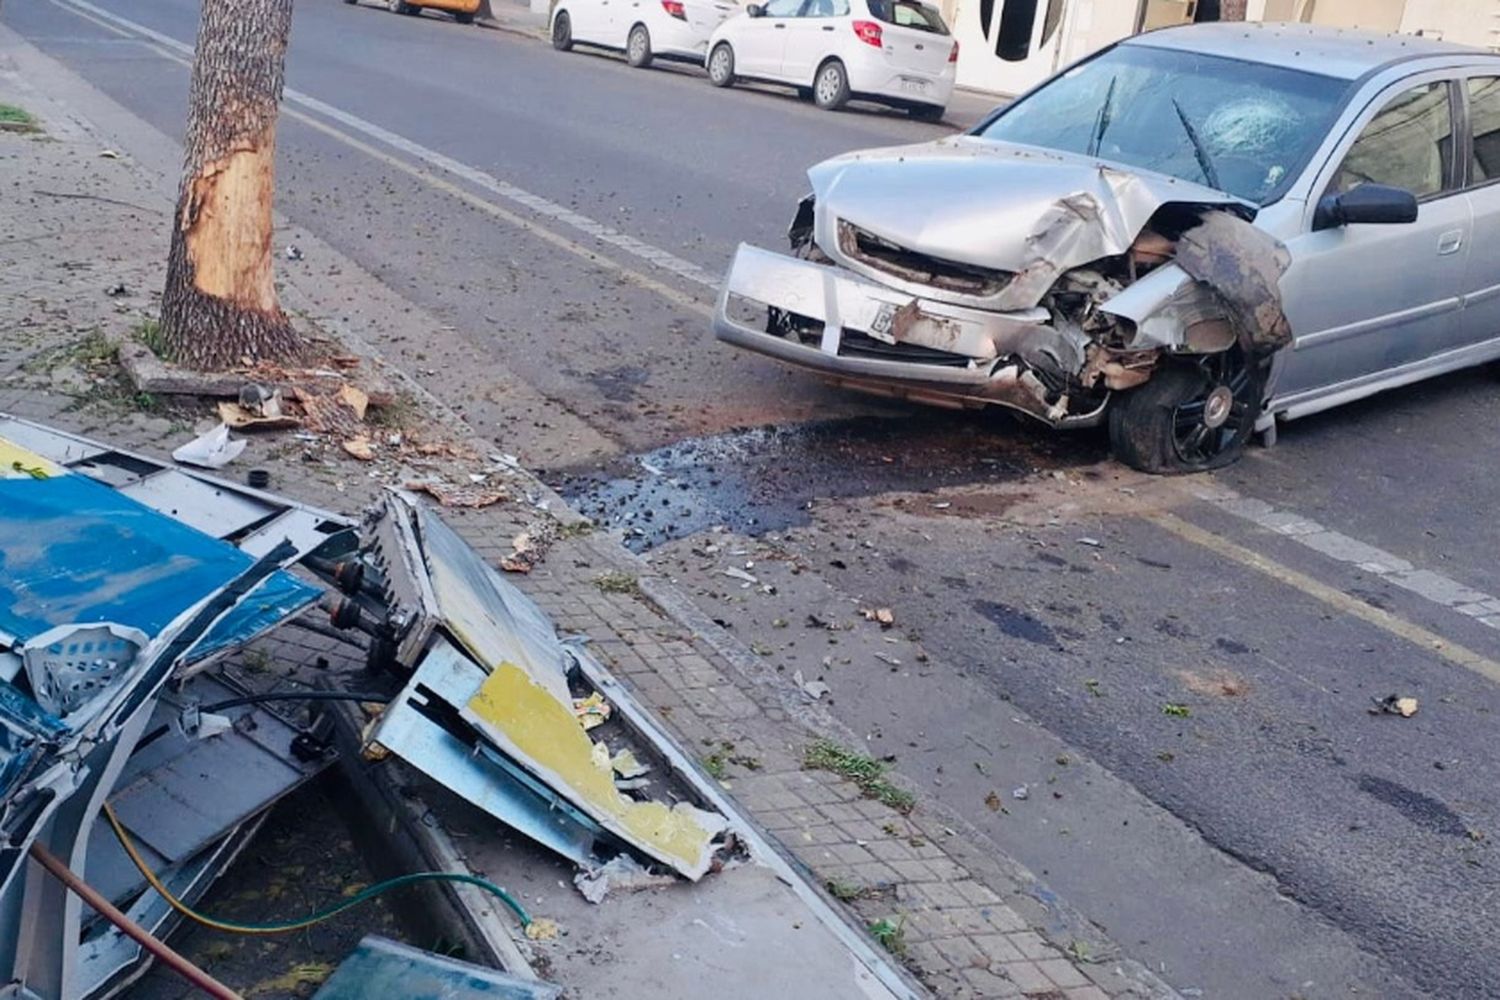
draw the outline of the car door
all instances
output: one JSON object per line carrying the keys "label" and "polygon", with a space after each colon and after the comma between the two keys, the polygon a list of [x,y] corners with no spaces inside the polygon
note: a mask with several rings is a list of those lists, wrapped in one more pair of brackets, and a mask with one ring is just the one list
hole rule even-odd
{"label": "car door", "polygon": [[569,0],[567,8],[570,17],[572,34],[575,41],[599,44],[615,44],[608,36],[609,5],[613,0]]}
{"label": "car door", "polygon": [[780,72],[782,78],[795,83],[811,85],[817,67],[823,58],[834,51],[839,30],[851,33],[849,0],[808,0],[797,17],[788,22]]}
{"label": "car door", "polygon": [[720,25],[738,10],[737,5],[726,0],[686,0],[685,5],[686,18],[693,30],[694,36],[702,42],[701,49],[706,50],[707,40]]}
{"label": "car door", "polygon": [[1493,249],[1500,245],[1500,69],[1495,74],[1469,77],[1465,82],[1469,138],[1468,198],[1473,219],[1472,252],[1468,255],[1463,288],[1465,307],[1461,315],[1462,339],[1467,346],[1500,339],[1500,253]]}
{"label": "car door", "polygon": [[804,4],[804,0],[769,0],[763,6],[763,15],[752,19],[744,25],[740,38],[734,42],[736,72],[743,76],[770,79],[779,79],[790,24],[797,16]]}
{"label": "car door", "polygon": [[[1301,234],[1287,241],[1293,262],[1281,284],[1294,335],[1293,353],[1284,359],[1277,381],[1278,398],[1360,380],[1375,381],[1394,368],[1415,363],[1458,345],[1464,271],[1472,229],[1469,200],[1462,192],[1454,159],[1455,86],[1446,73],[1428,73],[1386,87],[1372,99],[1332,155],[1318,169]],[[1317,200],[1369,181],[1409,190],[1419,200],[1418,220],[1407,224],[1353,224],[1316,230],[1312,223]]]}

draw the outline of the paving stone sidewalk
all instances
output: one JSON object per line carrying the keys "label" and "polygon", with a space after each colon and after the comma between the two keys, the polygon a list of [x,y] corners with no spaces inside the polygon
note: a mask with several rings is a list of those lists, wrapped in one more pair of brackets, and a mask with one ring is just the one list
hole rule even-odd
{"label": "paving stone sidewalk", "polygon": [[[513,499],[481,510],[445,510],[445,517],[492,562],[510,554],[512,537],[523,530],[552,541],[544,559],[529,575],[513,578],[569,631],[589,635],[600,658],[667,722],[752,815],[838,899],[860,926],[883,922],[887,947],[936,995],[947,997],[1026,997],[1069,1000],[1176,995],[1074,914],[1040,901],[1032,879],[973,831],[921,801],[906,811],[901,793],[876,802],[847,777],[803,766],[814,739],[857,748],[857,740],[608,535],[592,531],[540,482],[521,471],[485,465],[485,472],[508,483]],[[206,426],[208,404],[152,399],[130,387],[113,363],[111,343],[133,335],[154,313],[162,284],[172,181],[125,152],[117,140],[26,83],[0,47],[0,100],[37,114],[39,132],[0,134],[0,409],[149,453],[163,455]],[[318,270],[277,262],[284,305],[356,351],[399,357],[400,345],[441,343],[455,335],[307,233],[290,233]],[[286,436],[256,437],[228,473],[261,466],[272,471],[272,489],[339,511],[355,512],[404,470],[398,460],[363,466],[332,447]],[[466,426],[441,400],[444,378],[434,371],[416,381],[391,367],[408,418],[469,440],[481,457],[503,442],[503,428]],[[491,360],[501,381],[517,384]],[[909,795],[897,774],[891,787]]]}

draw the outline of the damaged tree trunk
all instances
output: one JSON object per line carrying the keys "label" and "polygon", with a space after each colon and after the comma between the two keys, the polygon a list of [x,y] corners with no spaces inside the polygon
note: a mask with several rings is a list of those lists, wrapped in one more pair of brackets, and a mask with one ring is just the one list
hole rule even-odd
{"label": "damaged tree trunk", "polygon": [[243,361],[288,361],[300,354],[301,342],[278,303],[272,275],[272,212],[276,118],[283,87],[285,54],[291,22],[292,0],[204,0],[190,92],[184,173],[175,216],[161,316],[161,340],[171,360],[203,370],[221,369]]}

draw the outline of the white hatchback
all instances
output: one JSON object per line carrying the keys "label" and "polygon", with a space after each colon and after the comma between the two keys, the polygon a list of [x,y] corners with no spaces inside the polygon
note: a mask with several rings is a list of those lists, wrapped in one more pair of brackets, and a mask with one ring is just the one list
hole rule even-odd
{"label": "white hatchback", "polygon": [[705,58],[710,34],[739,7],[730,0],[558,0],[551,15],[551,40],[555,48],[565,51],[580,43],[624,52],[630,65],[643,68],[657,58],[701,64]]}
{"label": "white hatchback", "polygon": [[743,13],[725,21],[710,38],[706,66],[711,82],[724,88],[741,79],[792,85],[824,109],[837,109],[851,99],[871,100],[904,108],[917,117],[936,121],[942,116],[954,84],[958,47],[937,9],[919,0],[768,0],[764,5],[750,4]]}

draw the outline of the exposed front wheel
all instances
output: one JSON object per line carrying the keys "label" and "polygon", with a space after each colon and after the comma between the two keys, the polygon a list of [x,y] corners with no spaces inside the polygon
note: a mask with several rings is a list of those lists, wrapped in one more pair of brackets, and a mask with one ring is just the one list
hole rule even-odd
{"label": "exposed front wheel", "polygon": [[710,82],[717,87],[730,87],[735,81],[734,67],[735,63],[733,51],[728,42],[720,42],[712,51],[709,58],[707,69]]}
{"label": "exposed front wheel", "polygon": [[1160,474],[1183,474],[1220,468],[1237,461],[1250,437],[1260,404],[1260,380],[1252,363],[1237,345],[1227,351],[1193,360],[1171,359],[1164,362],[1146,383],[1121,395],[1112,403],[1108,419],[1112,449],[1119,460],[1141,471]]}
{"label": "exposed front wheel", "polygon": [[552,46],[559,51],[567,51],[571,49],[573,44],[571,32],[571,23],[569,15],[566,11],[560,11],[554,16],[551,37]]}
{"label": "exposed front wheel", "polygon": [[652,49],[648,30],[644,24],[637,24],[631,28],[627,41],[626,51],[627,61],[630,66],[638,68],[648,67],[652,60]]}
{"label": "exposed front wheel", "polygon": [[819,69],[814,82],[814,100],[817,106],[825,110],[838,110],[850,99],[850,91],[846,71],[842,63],[837,60],[830,60]]}

